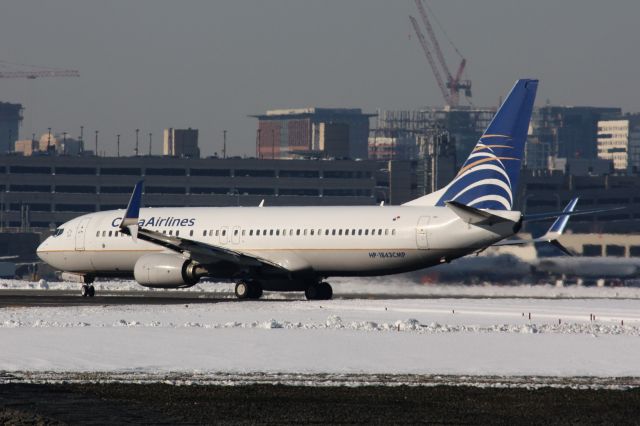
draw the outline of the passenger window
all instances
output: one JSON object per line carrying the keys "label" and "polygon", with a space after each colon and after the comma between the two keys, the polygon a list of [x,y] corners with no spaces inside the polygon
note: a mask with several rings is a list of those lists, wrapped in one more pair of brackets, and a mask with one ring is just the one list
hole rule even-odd
{"label": "passenger window", "polygon": [[335,237],[336,233],[336,229],[333,229],[332,231],[332,235],[334,235]]}
{"label": "passenger window", "polygon": [[[219,230],[215,230],[215,236],[218,237],[219,235]],[[211,233],[210,234],[211,236]]]}
{"label": "passenger window", "polygon": [[162,234],[166,235],[166,230],[162,230]]}
{"label": "passenger window", "polygon": [[385,230],[384,234],[387,235],[389,234],[389,229],[385,229]]}
{"label": "passenger window", "polygon": [[314,236],[314,229],[311,229],[310,231],[310,235],[313,236]]}
{"label": "passenger window", "polygon": [[253,236],[253,230],[250,230],[249,232],[249,236]]}
{"label": "passenger window", "polygon": [[274,232],[274,230],[272,229],[270,230],[269,231],[269,235],[272,236],[273,236]]}
{"label": "passenger window", "polygon": [[245,236],[245,231],[243,228],[242,232],[242,236]]}
{"label": "passenger window", "polygon": [[378,231],[378,235],[382,235],[382,229],[379,229]]}
{"label": "passenger window", "polygon": [[276,236],[279,236],[280,235],[280,231],[278,228],[276,231]]}
{"label": "passenger window", "polygon": [[237,236],[238,234],[238,230],[236,230],[238,229],[234,230],[234,236]]}
{"label": "passenger window", "polygon": [[102,231],[102,237],[105,237],[106,235],[106,231]]}
{"label": "passenger window", "polygon": [[203,232],[203,236],[206,236],[207,232],[205,229]]}
{"label": "passenger window", "polygon": [[304,229],[303,231],[303,235],[306,236],[307,234],[307,229]]}
{"label": "passenger window", "polygon": [[358,231],[358,235],[362,235],[362,229],[359,229]]}
{"label": "passenger window", "polygon": [[396,235],[396,231],[394,228],[392,231],[392,235],[395,236]]}
{"label": "passenger window", "polygon": [[356,235],[356,230],[354,229],[352,229],[352,231],[351,235]]}
{"label": "passenger window", "polygon": [[96,236],[97,237],[101,236],[100,235],[100,231],[97,231]]}
{"label": "passenger window", "polygon": [[170,230],[169,229],[169,233],[168,231],[169,235],[172,235],[172,232],[174,231]]}
{"label": "passenger window", "polygon": [[341,236],[343,233],[342,229],[339,229],[338,231],[338,235]]}
{"label": "passenger window", "polygon": [[189,235],[192,236],[193,236],[193,232],[195,231],[191,230],[190,231]]}
{"label": "passenger window", "polygon": [[112,231],[109,231],[108,234],[109,237],[112,237]]}
{"label": "passenger window", "polygon": [[179,236],[179,230],[176,230],[176,234],[174,235]]}
{"label": "passenger window", "polygon": [[221,234],[223,237],[226,236],[226,229],[223,229]]}
{"label": "passenger window", "polygon": [[301,233],[301,230],[299,229],[296,230],[296,234],[298,237]]}

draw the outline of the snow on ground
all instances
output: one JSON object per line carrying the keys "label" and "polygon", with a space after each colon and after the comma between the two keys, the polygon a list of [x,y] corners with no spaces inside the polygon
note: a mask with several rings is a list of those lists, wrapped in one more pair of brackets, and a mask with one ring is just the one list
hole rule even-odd
{"label": "snow on ground", "polygon": [[303,300],[226,302],[208,304],[115,306],[101,305],[58,307],[0,308],[0,372],[81,372],[146,373],[181,372],[187,374],[253,373],[348,374],[406,374],[476,376],[640,377],[640,299],[476,299],[460,298],[370,300],[362,299],[308,302]]}
{"label": "snow on ground", "polygon": [[[640,287],[599,287],[587,286],[523,285],[493,285],[488,283],[477,285],[447,284],[418,284],[401,277],[365,278],[333,278],[329,280],[337,296],[358,294],[418,297],[501,297],[566,298],[640,298]],[[96,291],[123,292],[139,291],[168,292],[233,293],[234,284],[230,283],[203,282],[187,289],[151,289],[141,286],[131,279],[120,281],[97,281],[95,285]],[[4,289],[80,291],[80,284],[68,282],[49,282],[42,280],[38,282],[0,279],[0,292]],[[273,294],[266,293],[267,298],[274,298]]]}

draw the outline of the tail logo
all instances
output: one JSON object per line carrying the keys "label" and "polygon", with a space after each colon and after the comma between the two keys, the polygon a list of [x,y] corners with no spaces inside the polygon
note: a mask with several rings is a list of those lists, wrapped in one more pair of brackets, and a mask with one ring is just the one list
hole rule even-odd
{"label": "tail logo", "polygon": [[[513,146],[509,145],[510,136],[506,135],[490,134],[482,137],[454,180],[448,185],[443,195],[436,205],[444,205],[444,201],[457,201],[469,206],[480,208],[495,208],[511,210],[513,204],[513,190],[505,162],[510,161],[519,161],[520,159],[509,155],[509,151],[513,150]],[[487,143],[487,139],[502,139],[503,144]]]}

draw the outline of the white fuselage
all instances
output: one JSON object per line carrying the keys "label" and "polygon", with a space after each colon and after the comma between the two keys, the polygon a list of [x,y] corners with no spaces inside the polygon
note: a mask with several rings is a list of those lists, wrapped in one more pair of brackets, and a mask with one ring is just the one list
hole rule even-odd
{"label": "white fuselage", "polygon": [[[318,276],[381,275],[420,269],[463,256],[510,236],[516,231],[512,223],[503,223],[490,226],[479,226],[467,224],[447,207],[380,206],[368,207],[330,207],[146,208],[140,211],[140,227],[178,237],[249,254],[275,263],[291,271],[309,270]],[[63,271],[96,275],[130,275],[137,260],[143,255],[156,252],[174,253],[164,247],[137,239],[118,231],[125,210],[92,213],[76,218],[60,226],[56,236],[49,237],[38,249],[38,255],[49,264]],[[522,215],[514,211],[491,211],[516,223]]]}

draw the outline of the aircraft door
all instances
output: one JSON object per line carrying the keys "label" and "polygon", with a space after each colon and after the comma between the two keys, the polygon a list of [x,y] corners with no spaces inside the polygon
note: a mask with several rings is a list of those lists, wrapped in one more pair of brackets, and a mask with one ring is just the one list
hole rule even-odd
{"label": "aircraft door", "polygon": [[88,223],[90,221],[89,217],[81,220],[76,229],[75,242],[75,250],[80,251],[85,250],[85,240]]}
{"label": "aircraft door", "polygon": [[417,226],[416,231],[417,249],[429,249],[428,238],[428,226],[430,219],[429,215],[420,217]]}
{"label": "aircraft door", "polygon": [[239,244],[240,240],[240,227],[238,226],[234,226],[233,229],[231,236],[232,238],[232,243],[235,244]]}

